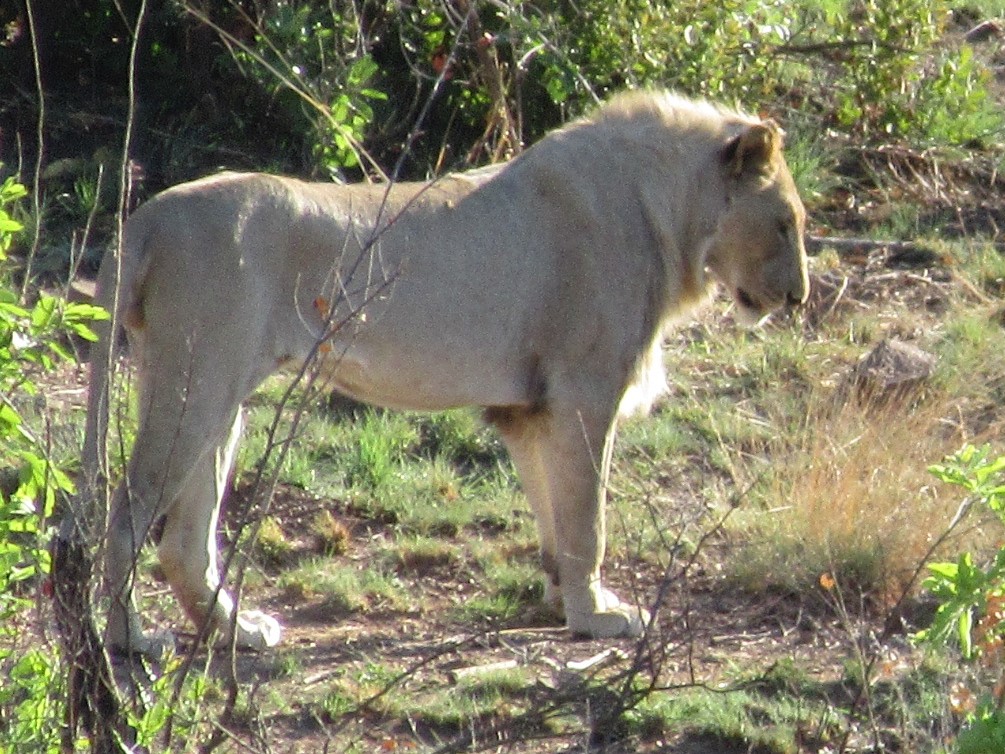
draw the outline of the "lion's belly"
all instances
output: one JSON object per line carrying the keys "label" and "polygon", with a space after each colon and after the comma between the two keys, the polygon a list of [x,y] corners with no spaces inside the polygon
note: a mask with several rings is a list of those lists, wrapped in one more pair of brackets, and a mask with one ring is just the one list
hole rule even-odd
{"label": "lion's belly", "polygon": [[338,390],[357,400],[389,408],[433,411],[465,406],[514,405],[526,400],[517,379],[510,375],[511,370],[494,362],[492,358],[437,354],[418,354],[405,348],[390,353],[355,344],[339,357],[335,348],[326,360],[324,371]]}

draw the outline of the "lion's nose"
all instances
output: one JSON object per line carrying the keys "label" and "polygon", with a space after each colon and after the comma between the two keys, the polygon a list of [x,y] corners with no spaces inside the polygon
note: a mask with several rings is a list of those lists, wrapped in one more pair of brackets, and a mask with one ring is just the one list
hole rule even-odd
{"label": "lion's nose", "polygon": [[786,303],[791,307],[795,307],[805,303],[809,295],[810,283],[808,272],[805,260],[805,256],[803,256],[797,272],[795,273],[786,293]]}

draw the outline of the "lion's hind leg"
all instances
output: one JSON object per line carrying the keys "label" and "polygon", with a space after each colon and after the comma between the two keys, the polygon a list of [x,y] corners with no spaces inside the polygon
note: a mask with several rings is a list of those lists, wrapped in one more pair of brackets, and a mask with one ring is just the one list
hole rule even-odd
{"label": "lion's hind leg", "polygon": [[104,578],[110,601],[106,629],[106,640],[110,650],[127,654],[142,654],[158,660],[172,640],[169,634],[145,634],[142,628],[134,596],[134,586],[138,556],[143,544],[151,533],[156,515],[156,504],[132,504],[128,482],[124,480],[118,485],[110,501],[109,520],[104,557],[105,569]]}
{"label": "lion's hind leg", "polygon": [[[170,584],[200,628],[207,617],[214,623],[210,628],[226,631],[233,608],[229,597],[219,589],[215,533],[219,504],[241,428],[236,420],[242,392],[233,382],[194,375],[172,363],[142,363],[144,355],[155,349],[137,351],[141,362],[138,403],[142,414],[125,475],[110,503],[104,582],[111,598],[106,631],[107,643],[114,650],[158,656],[165,642],[161,636],[143,634],[133,595],[138,556],[143,544],[151,538],[157,522],[164,521],[159,550]],[[246,644],[261,647],[278,632],[274,622],[257,620],[252,614],[250,632],[258,636]]]}
{"label": "lion's hind leg", "polygon": [[240,647],[260,650],[278,644],[281,632],[279,624],[274,618],[257,611],[241,611],[234,617],[234,599],[222,587],[218,561],[217,528],[221,505],[243,425],[241,415],[238,411],[227,440],[197,463],[187,483],[165,516],[165,522],[158,548],[159,561],[176,596],[195,625],[225,644],[233,638]]}
{"label": "lion's hind leg", "polygon": [[169,635],[144,633],[139,619],[134,592],[139,554],[144,544],[154,536],[157,522],[166,517],[202,456],[212,446],[205,430],[197,432],[192,422],[195,412],[188,414],[185,420],[168,418],[186,416],[172,401],[147,401],[148,392],[140,381],[140,404],[148,406],[141,419],[124,478],[117,487],[110,502],[105,558],[105,582],[110,598],[106,635],[108,646],[115,651],[159,657],[171,640]]}

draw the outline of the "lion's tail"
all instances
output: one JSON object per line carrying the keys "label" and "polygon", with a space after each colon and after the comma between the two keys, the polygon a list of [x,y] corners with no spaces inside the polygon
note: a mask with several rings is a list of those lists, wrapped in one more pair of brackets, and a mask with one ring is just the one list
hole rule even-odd
{"label": "lion's tail", "polygon": [[142,289],[150,259],[149,251],[152,228],[148,219],[150,215],[141,208],[127,221],[119,253],[109,250],[102,261],[97,282],[96,301],[111,314],[111,318],[98,323],[95,329],[98,339],[91,349],[89,368],[89,386],[84,441],[81,458],[81,494],[90,500],[102,500],[107,477],[106,460],[106,438],[109,425],[111,381],[117,355],[123,342],[123,328],[136,330],[144,328]]}

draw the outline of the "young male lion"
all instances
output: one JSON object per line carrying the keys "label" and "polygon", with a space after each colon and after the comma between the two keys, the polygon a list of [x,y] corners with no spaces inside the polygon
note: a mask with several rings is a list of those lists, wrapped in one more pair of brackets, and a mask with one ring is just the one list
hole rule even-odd
{"label": "young male lion", "polygon": [[[314,184],[262,174],[216,176],[167,190],[138,210],[128,222],[120,255],[109,254],[101,270],[100,297],[128,332],[139,377],[139,427],[125,477],[111,497],[105,575],[112,599],[106,634],[112,647],[150,650],[132,602],[136,554],[158,520],[164,522],[158,545],[161,566],[191,620],[246,647],[267,647],[279,641],[279,622],[256,611],[234,615],[233,600],[221,587],[217,560],[216,521],[241,427],[240,404],[270,373],[314,356],[341,393],[386,407],[436,410],[459,406],[480,406],[502,435],[537,520],[547,600],[563,610],[570,632],[598,637],[637,635],[650,619],[646,610],[624,601],[603,586],[604,498],[618,408],[646,408],[664,383],[660,342],[666,326],[704,300],[713,280],[726,286],[743,321],[756,322],[781,305],[803,302],[808,287],[803,239],[804,211],[782,155],[782,136],[776,124],[665,93],[645,92],[618,96],[590,116],[556,131],[502,168],[391,186]],[[88,495],[101,488],[112,332],[106,328],[92,374],[84,469]]]}

